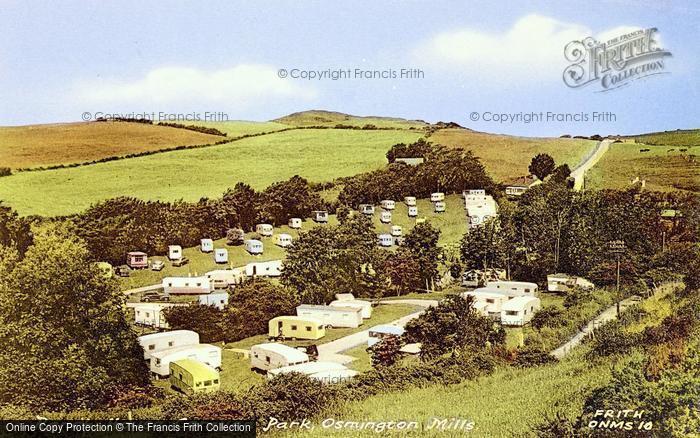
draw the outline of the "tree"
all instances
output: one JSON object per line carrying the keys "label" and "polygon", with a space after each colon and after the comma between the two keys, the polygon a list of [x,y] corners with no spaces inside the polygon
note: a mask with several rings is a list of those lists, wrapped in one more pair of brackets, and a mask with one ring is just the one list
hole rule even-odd
{"label": "tree", "polygon": [[260,195],[251,186],[240,182],[235,185],[233,189],[228,189],[224,194],[221,202],[231,206],[237,212],[240,225],[244,230],[253,231],[259,215],[259,209],[261,204],[260,199]]}
{"label": "tree", "polygon": [[2,205],[2,201],[0,201],[0,245],[11,247],[15,249],[22,255],[31,243],[32,237],[29,222],[23,218],[19,218],[18,214],[10,208]]}
{"label": "tree", "polygon": [[124,298],[115,279],[106,278],[98,266],[94,263],[83,242],[58,225],[47,225],[37,231],[33,243],[20,261],[16,251],[3,249],[0,265],[0,404],[8,403],[40,409],[56,410],[99,407],[105,404],[110,394],[118,387],[144,386],[149,384],[148,370],[143,359],[143,352],[126,320],[123,308]]}
{"label": "tree", "polygon": [[429,359],[448,353],[454,353],[458,350],[468,347],[482,349],[490,345],[502,344],[505,340],[505,331],[488,317],[480,315],[472,306],[474,297],[468,296],[464,298],[457,295],[448,295],[436,306],[428,308],[424,313],[417,318],[409,321],[406,327],[405,337],[407,342],[422,342],[421,357]]}
{"label": "tree", "polygon": [[489,220],[481,226],[469,230],[463,237],[460,247],[460,252],[462,263],[469,269],[478,269],[501,268],[506,266],[511,253],[510,248],[514,240],[514,236],[507,236],[505,230],[501,230],[499,218],[489,219]]}
{"label": "tree", "polygon": [[423,286],[422,281],[420,264],[409,252],[402,248],[396,252],[388,255],[382,264],[381,269],[390,281],[390,288],[397,296],[411,292]]}
{"label": "tree", "polygon": [[225,311],[223,325],[225,332],[225,340],[230,341],[238,340],[268,332],[268,321],[278,316],[293,314],[299,301],[296,295],[288,289],[264,280],[256,279],[245,282],[235,288],[230,298],[229,305]]}
{"label": "tree", "polygon": [[399,360],[400,350],[404,344],[400,336],[389,336],[374,344],[371,348],[369,348],[372,366],[376,367],[379,366],[391,366]]}
{"label": "tree", "polygon": [[262,202],[260,215],[262,219],[271,222],[276,225],[286,224],[291,217],[308,217],[314,209],[321,208],[322,201],[318,193],[311,191],[307,180],[297,175],[286,181],[274,183],[265,190],[262,195]]}
{"label": "tree", "polygon": [[441,232],[430,224],[426,222],[416,225],[406,236],[404,245],[406,249],[417,262],[420,268],[421,282],[425,284],[437,278],[438,274],[438,263],[441,253],[441,249],[438,245],[440,234]]}
{"label": "tree", "polygon": [[176,330],[191,330],[197,332],[200,337],[200,342],[205,343],[213,343],[225,340],[225,334],[223,330],[223,320],[224,312],[213,306],[201,305],[192,305],[188,306],[177,306],[171,307],[165,310],[165,317],[171,329]]}
{"label": "tree", "polygon": [[553,173],[555,169],[555,162],[553,158],[549,155],[545,153],[541,153],[534,156],[528,168],[529,172],[534,175],[541,180],[543,180],[549,175]]}

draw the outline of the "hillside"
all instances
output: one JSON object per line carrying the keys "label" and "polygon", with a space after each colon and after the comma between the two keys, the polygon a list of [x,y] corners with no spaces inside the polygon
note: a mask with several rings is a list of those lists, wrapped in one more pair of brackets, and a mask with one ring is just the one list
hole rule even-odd
{"label": "hillside", "polygon": [[649,145],[657,145],[683,147],[700,147],[700,129],[693,129],[689,130],[682,130],[658,132],[644,134],[628,137],[639,143],[643,143]]}
{"label": "hillside", "polygon": [[421,129],[429,124],[422,121],[388,117],[365,116],[356,116],[333,111],[317,110],[309,110],[311,111],[298,112],[273,120],[275,122],[287,125],[300,127],[307,126],[322,126],[335,127],[337,124],[356,127],[362,127],[369,124],[381,128],[410,129]]}
{"label": "hillside", "polygon": [[573,169],[596,145],[595,141],[576,139],[552,138],[533,138],[510,136],[478,132],[465,129],[440,129],[428,138],[431,142],[448,146],[460,147],[474,152],[475,156],[480,157],[487,170],[496,181],[528,174],[528,166],[533,156],[539,153],[546,153],[552,156],[557,164],[567,164]]}
{"label": "hillside", "polygon": [[194,201],[204,196],[217,197],[241,180],[258,189],[263,189],[273,182],[283,180],[298,174],[312,181],[329,181],[342,176],[348,176],[378,168],[386,163],[385,153],[394,143],[415,141],[422,135],[418,131],[375,130],[371,131],[354,130],[302,129],[248,138],[212,147],[176,151],[74,168],[22,173],[0,178],[0,199],[23,215],[36,214],[52,216],[75,213],[100,200],[123,195],[153,200],[171,200],[182,199]]}
{"label": "hillside", "polygon": [[85,122],[79,123],[36,125],[13,127],[0,127],[0,166],[19,168],[86,162],[103,158],[157,150],[167,148],[215,143],[222,140],[221,136],[206,134],[184,129],[139,123],[111,122]]}

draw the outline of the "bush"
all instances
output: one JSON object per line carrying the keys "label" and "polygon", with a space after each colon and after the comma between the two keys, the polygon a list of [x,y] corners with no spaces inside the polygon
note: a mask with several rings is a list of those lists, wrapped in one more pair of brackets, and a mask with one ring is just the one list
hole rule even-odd
{"label": "bush", "polygon": [[605,357],[618,354],[622,355],[631,351],[639,342],[639,338],[634,334],[628,334],[623,331],[623,326],[617,321],[612,321],[601,326],[598,330],[594,332],[594,337],[592,341],[592,349],[590,354],[601,357]]}
{"label": "bush", "polygon": [[541,329],[544,327],[557,328],[566,325],[567,321],[563,311],[555,306],[548,306],[537,312],[533,317],[531,321],[532,326],[537,329]]}
{"label": "bush", "polygon": [[529,346],[517,350],[515,359],[513,363],[514,366],[523,368],[544,365],[556,362],[558,362],[558,359],[551,355],[546,351],[540,348]]}
{"label": "bush", "polygon": [[9,176],[12,174],[11,168],[7,167],[0,167],[0,177]]}

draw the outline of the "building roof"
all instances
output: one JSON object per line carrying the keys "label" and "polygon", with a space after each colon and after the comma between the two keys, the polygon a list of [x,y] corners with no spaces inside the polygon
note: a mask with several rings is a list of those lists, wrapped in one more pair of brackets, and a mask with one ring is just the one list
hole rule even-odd
{"label": "building roof", "polygon": [[468,291],[461,294],[462,295],[470,295],[476,298],[508,298],[508,295],[504,294],[501,290],[493,289],[479,288],[472,291]]}
{"label": "building roof", "polygon": [[411,343],[404,345],[400,350],[400,352],[410,354],[418,354],[421,352],[422,344],[420,343]]}
{"label": "building roof", "polygon": [[540,302],[540,298],[529,296],[518,296],[520,297],[515,297],[505,302],[502,307],[502,310],[519,310],[523,308],[529,304],[533,302]]}
{"label": "building roof", "polygon": [[213,345],[207,344],[192,344],[194,345],[179,346],[167,349],[152,353],[151,356],[157,358],[162,358],[174,354],[182,352],[191,351],[211,350],[213,349],[222,350],[218,347]]}
{"label": "building roof", "polygon": [[487,281],[487,287],[491,288],[495,288],[499,285],[507,287],[531,287],[536,288],[538,287],[536,283],[529,282],[511,281],[498,280],[494,281]]}
{"label": "building roof", "polygon": [[251,351],[254,349],[259,349],[266,350],[271,352],[276,353],[284,357],[290,362],[308,361],[309,359],[307,354],[297,349],[283,344],[277,343],[265,343],[263,344],[258,344],[251,347]]}
{"label": "building roof", "polygon": [[251,243],[254,244],[258,244],[262,245],[262,242],[260,240],[254,239],[247,239],[246,241],[245,239],[245,244]]}
{"label": "building roof", "polygon": [[144,252],[138,251],[131,251],[133,252],[128,252],[127,255],[132,256],[144,256],[148,255]]}
{"label": "building roof", "polygon": [[340,293],[335,295],[336,299],[340,301],[350,301],[355,299],[354,295],[351,293]]}
{"label": "building roof", "polygon": [[185,358],[170,363],[175,364],[181,367],[185,370],[189,372],[193,376],[194,380],[204,380],[215,379],[219,378],[219,373],[213,368],[197,360],[189,358]]}
{"label": "building roof", "polygon": [[139,342],[144,342],[151,341],[159,339],[166,338],[185,336],[196,336],[197,339],[199,339],[199,333],[189,330],[171,330],[173,331],[168,331],[150,334],[144,335],[138,337]]}
{"label": "building roof", "polygon": [[391,334],[399,336],[403,335],[404,331],[405,331],[403,327],[390,325],[377,325],[369,329],[369,332],[377,332],[385,334]]}
{"label": "building roof", "polygon": [[268,374],[272,374],[272,375],[296,372],[308,375],[332,371],[347,370],[347,367],[341,364],[333,362],[318,361],[314,362],[310,362],[273,369],[268,371]]}
{"label": "building roof", "polygon": [[323,311],[346,312],[354,312],[356,313],[361,311],[360,307],[352,306],[354,307],[347,306],[343,307],[343,306],[314,305],[314,304],[302,304],[296,307],[297,311],[302,310],[314,310]]}
{"label": "building roof", "polygon": [[308,322],[313,323],[319,325],[323,325],[322,321],[312,317],[305,317],[293,315],[287,315],[285,316],[279,316],[272,319],[269,321],[275,321],[284,319],[285,320],[295,321],[302,322]]}
{"label": "building roof", "polygon": [[536,176],[532,175],[526,176],[521,176],[508,179],[503,182],[504,185],[508,187],[522,187],[529,188],[534,184],[540,181]]}

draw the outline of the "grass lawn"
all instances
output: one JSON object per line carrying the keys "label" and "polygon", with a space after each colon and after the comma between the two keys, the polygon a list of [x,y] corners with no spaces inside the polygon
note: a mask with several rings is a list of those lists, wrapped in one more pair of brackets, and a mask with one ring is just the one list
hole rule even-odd
{"label": "grass lawn", "polygon": [[[586,183],[588,187],[597,189],[606,188],[629,188],[632,180],[637,177],[646,181],[646,188],[650,190],[666,191],[681,190],[700,192],[700,146],[689,147],[685,152],[681,152],[678,146],[650,145],[627,142],[625,143],[613,143],[610,149],[594,167],[586,174]],[[640,152],[641,149],[649,149],[649,152]]]}
{"label": "grass lawn", "polygon": [[695,129],[691,130],[681,130],[661,132],[651,133],[633,136],[633,140],[650,145],[661,145],[681,147],[695,147],[700,146],[700,129]]}
{"label": "grass lawn", "polygon": [[189,145],[211,144],[222,140],[224,137],[176,128],[138,123],[114,122],[87,122],[77,123],[19,126],[17,127],[0,127],[0,165],[13,168],[21,168],[85,162],[112,156],[120,156],[135,153]]}
{"label": "grass lawn", "polygon": [[344,352],[343,354],[357,359],[347,365],[349,368],[359,372],[364,372],[368,371],[372,369],[371,361],[369,353],[367,350],[367,345],[363,345],[365,344]]}
{"label": "grass lawn", "polygon": [[567,164],[572,168],[579,164],[595,146],[597,142],[589,140],[552,138],[530,138],[490,134],[461,129],[445,129],[435,132],[428,140],[434,143],[449,146],[457,146],[473,151],[474,155],[480,158],[489,174],[498,182],[511,177],[515,177],[528,174],[528,167],[532,158],[539,153],[546,153],[552,156],[557,164]]}
{"label": "grass lawn", "polygon": [[[390,322],[422,309],[421,307],[401,304],[394,305],[379,305],[374,307],[372,315],[370,319],[364,321],[363,325],[357,328],[332,328],[326,330],[326,335],[319,340],[311,341],[303,340],[291,341],[285,341],[284,343],[291,346],[307,346],[313,344],[324,344],[360,331],[366,330],[373,326]],[[268,336],[265,334],[247,338],[242,340],[225,344],[227,348],[238,348],[247,349],[254,345],[261,343],[268,342]]]}
{"label": "grass lawn", "polygon": [[[400,392],[383,394],[358,401],[347,401],[332,418],[354,422],[369,421],[417,421],[425,426],[433,417],[469,419],[475,422],[474,430],[467,433],[454,431],[420,430],[410,436],[453,436],[496,437],[521,436],[555,410],[573,414],[579,411],[586,392],[607,382],[610,377],[610,364],[606,362],[595,365],[585,362],[580,352],[559,363],[535,368],[519,369],[507,367],[497,369],[492,375],[455,385],[446,386],[436,385]],[[307,436],[344,436],[340,433],[334,435],[331,431],[318,427]],[[351,434],[358,437],[377,436],[371,429]]]}
{"label": "grass lawn", "polygon": [[287,179],[298,174],[314,182],[327,181],[343,176],[348,176],[382,167],[386,162],[385,153],[394,143],[416,141],[422,134],[410,131],[372,131],[321,129],[303,129],[283,132],[240,140],[206,148],[169,152],[148,156],[68,169],[21,173],[0,179],[0,199],[23,215],[36,214],[48,216],[65,215],[82,211],[95,202],[118,196],[134,196],[142,199],[170,201],[180,199],[195,201],[203,197],[220,197],[225,190],[242,180],[260,191],[274,182]]}

